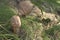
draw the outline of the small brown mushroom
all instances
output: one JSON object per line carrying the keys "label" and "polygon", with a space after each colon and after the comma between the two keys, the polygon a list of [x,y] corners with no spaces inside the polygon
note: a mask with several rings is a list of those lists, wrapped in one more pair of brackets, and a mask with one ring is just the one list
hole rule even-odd
{"label": "small brown mushroom", "polygon": [[20,17],[15,15],[15,17],[14,15],[11,19],[11,23],[12,29],[15,34],[18,34],[20,32],[21,22]]}

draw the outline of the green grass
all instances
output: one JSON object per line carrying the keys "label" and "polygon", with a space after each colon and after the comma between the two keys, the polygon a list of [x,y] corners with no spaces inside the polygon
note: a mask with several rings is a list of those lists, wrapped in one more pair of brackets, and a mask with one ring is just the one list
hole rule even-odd
{"label": "green grass", "polygon": [[[52,7],[50,8],[51,12],[54,12],[54,13],[56,12],[56,9],[60,9],[60,3],[56,2],[60,0],[31,0],[33,4],[33,3],[38,6],[42,10],[42,13],[44,11],[46,12],[45,9],[41,5],[44,5],[46,3],[47,5],[44,6],[46,8]],[[52,10],[51,9],[52,8]],[[45,3],[44,2],[45,2]],[[43,3],[44,3],[44,4]]]}
{"label": "green grass", "polygon": [[[22,32],[24,29],[26,33],[25,36],[26,38],[23,40],[33,40],[35,34],[34,34],[38,29],[41,30],[40,28],[42,27],[38,21],[37,20],[35,21],[33,20],[37,18],[35,18],[30,16],[25,17],[27,18],[23,17],[25,18],[21,18],[22,24],[21,29],[22,27]],[[23,33],[22,35],[24,35]],[[23,39],[22,37],[21,39]]]}
{"label": "green grass", "polygon": [[12,16],[16,14],[11,10],[11,9],[6,3],[6,1],[2,0],[0,0],[0,25],[3,25],[1,26],[0,27],[0,40],[10,40],[8,39],[13,40],[19,40],[17,36],[16,36],[11,32],[11,28],[10,23],[9,23]]}
{"label": "green grass", "polygon": [[14,13],[9,7],[4,5],[0,5],[0,23],[6,23],[14,14]]}
{"label": "green grass", "polygon": [[[40,30],[41,31],[43,29],[43,27],[42,28],[41,22],[38,17],[34,17],[34,16],[26,16],[26,17],[21,17],[21,22],[22,22],[22,25],[20,29],[21,31],[19,35],[20,37],[19,38],[17,34],[14,34],[11,29],[12,28],[10,24],[10,21],[9,21],[12,16],[16,14],[13,12],[13,10],[7,5],[7,2],[3,0],[0,0],[0,2],[1,4],[0,4],[0,25],[2,24],[6,24],[6,25],[2,25],[2,27],[0,26],[0,38],[1,40],[7,40],[10,39],[10,40],[23,40],[24,39],[24,40],[33,40],[33,38],[36,38],[34,37],[36,35],[34,34],[37,30]],[[51,35],[54,35],[54,31],[59,30],[60,31],[60,26],[55,26],[52,28],[48,30],[45,31],[44,29],[42,33],[42,38],[43,38],[43,40],[50,40],[50,38],[48,37],[49,35],[51,36]],[[34,4],[37,5],[38,7],[42,9],[42,6],[41,6],[42,2],[44,2],[45,0],[32,0],[32,1]],[[55,7],[56,7],[60,5],[58,3],[56,3],[56,1],[53,0],[51,1],[51,0],[46,0],[46,1],[48,4],[51,4],[51,3],[55,5]],[[47,21],[49,21],[48,19]],[[55,4],[56,4],[56,5]],[[38,32],[39,33],[39,32]],[[37,34],[36,34],[37,35]],[[53,38],[54,39],[54,38]]]}

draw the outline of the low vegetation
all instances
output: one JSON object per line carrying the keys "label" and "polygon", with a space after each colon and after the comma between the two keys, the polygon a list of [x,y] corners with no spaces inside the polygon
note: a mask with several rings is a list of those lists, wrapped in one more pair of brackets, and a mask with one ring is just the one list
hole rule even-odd
{"label": "low vegetation", "polygon": [[[21,17],[21,22],[22,22],[22,25],[20,29],[20,32],[19,35],[13,33],[13,31],[12,31],[12,27],[11,27],[10,20],[13,15],[16,15],[15,12],[11,10],[11,7],[8,6],[7,2],[3,0],[0,0],[0,40],[60,40],[60,24],[57,24],[52,26],[53,27],[46,30],[44,26],[44,24],[43,24],[45,22],[46,23],[47,22],[47,23],[51,21],[49,19],[46,19],[46,20],[41,20],[41,19],[39,19],[39,17],[34,17],[34,16],[26,16],[26,17]],[[45,8],[48,5],[50,5],[48,6],[49,9],[49,6],[51,6],[51,7],[53,10],[50,10],[53,11],[55,13],[57,12],[56,9],[60,8],[60,3],[56,2],[60,0],[47,0],[45,1],[45,0],[32,0],[32,3],[33,3],[36,5],[42,10],[42,13],[44,11],[44,8],[41,6],[44,5],[44,4],[41,3],[43,3],[46,2],[47,5],[45,5]],[[60,9],[59,9],[60,10]],[[60,17],[59,17],[60,18]],[[42,22],[43,22],[43,23]]]}

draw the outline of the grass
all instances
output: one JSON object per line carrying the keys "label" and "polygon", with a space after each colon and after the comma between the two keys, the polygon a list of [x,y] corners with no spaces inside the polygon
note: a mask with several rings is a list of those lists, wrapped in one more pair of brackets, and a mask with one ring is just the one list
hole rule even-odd
{"label": "grass", "polygon": [[14,14],[15,16],[15,14],[7,4],[6,6],[6,1],[2,0],[0,0],[0,26],[1,24],[0,29],[0,40],[19,40],[18,37],[13,34],[10,29],[11,27],[9,23],[10,19]]}
{"label": "grass", "polygon": [[[11,8],[7,5],[7,2],[3,0],[0,0],[1,4],[0,4],[0,25],[2,25],[2,27],[0,26],[0,40],[33,40],[33,39],[36,39],[35,34],[36,33],[36,35],[39,35],[42,32],[42,34],[40,36],[42,35],[43,40],[52,40],[49,38],[49,34],[51,36],[51,35],[54,35],[54,31],[59,30],[60,31],[59,27],[60,28],[60,26],[54,26],[54,27],[48,30],[45,31],[42,26],[41,21],[38,19],[38,17],[34,17],[34,16],[26,16],[26,17],[21,17],[21,22],[22,22],[22,25],[20,29],[20,33],[18,38],[18,35],[13,33],[11,29],[12,28],[10,24],[10,19],[12,16],[16,14],[11,10]],[[42,9],[42,7],[41,4],[44,0],[37,0],[35,1],[35,0],[32,1],[34,4],[37,5],[38,7]],[[51,3],[54,4],[56,6],[55,4],[57,4],[57,3],[55,3],[55,1],[54,0],[52,0],[52,2],[50,0],[46,0],[48,3]],[[2,24],[6,24],[6,25],[2,25]],[[49,21],[49,20],[46,20]],[[59,4],[58,4],[59,5]],[[39,30],[39,31],[38,31]],[[36,32],[37,32],[37,33]],[[53,39],[54,39],[54,38]]]}
{"label": "grass", "polygon": [[[31,0],[33,4],[33,3],[36,5],[41,9],[42,12],[44,11],[46,12],[45,9],[42,7],[42,5],[47,4],[47,5],[44,6],[46,8],[50,8],[51,12],[53,12],[56,13],[56,9],[59,9],[60,8],[60,3],[56,2],[60,0]],[[51,10],[52,7],[52,10]],[[50,8],[51,7],[51,8]]]}
{"label": "grass", "polygon": [[[34,35],[34,33],[38,30],[41,30],[42,29],[40,24],[38,21],[34,21],[35,18],[30,16],[25,17],[27,18],[21,18],[22,22],[22,27],[21,27],[24,31],[25,29],[26,34],[25,35],[26,38],[23,40],[33,40],[34,38],[35,33]],[[32,18],[33,18],[33,19],[32,20]],[[23,34],[22,33],[22,35],[23,35]],[[40,29],[40,28],[41,28],[41,29]]]}
{"label": "grass", "polygon": [[4,5],[0,5],[0,23],[4,23],[8,21],[14,14],[14,13],[9,7]]}

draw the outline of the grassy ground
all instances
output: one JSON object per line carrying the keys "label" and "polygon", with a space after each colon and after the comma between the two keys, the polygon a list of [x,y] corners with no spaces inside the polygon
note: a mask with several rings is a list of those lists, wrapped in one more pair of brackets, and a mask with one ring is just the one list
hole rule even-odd
{"label": "grassy ground", "polygon": [[[43,31],[41,35],[42,35],[43,40],[54,40],[54,38],[53,39],[48,37],[49,37],[54,35],[54,31],[59,30],[60,31],[60,29],[59,29],[60,26],[56,26],[48,30],[43,30],[43,28],[39,20],[37,17],[31,17],[31,16],[27,16],[27,17],[21,17],[21,21],[22,21],[21,32],[20,35],[19,35],[20,37],[18,37],[18,35],[14,34],[11,29],[10,21],[9,21],[12,16],[15,15],[15,14],[7,4],[7,2],[3,0],[0,0],[0,40],[20,40],[21,39],[21,40],[33,40],[35,37],[34,38],[35,34],[34,34],[37,30],[40,30],[40,32]],[[44,0],[41,0],[41,1],[40,0],[37,0],[37,1],[33,0],[33,3],[41,8],[41,5],[40,5]],[[54,2],[54,4],[55,4],[55,2],[54,1],[52,1],[52,4]],[[51,3],[51,1],[50,0],[46,2],[50,2]],[[38,34],[39,34],[39,31]],[[1,26],[1,25],[3,25]],[[56,28],[56,27],[58,27]],[[51,35],[49,36],[49,35]],[[57,4],[57,3],[56,3]],[[59,5],[59,4],[58,4]],[[56,5],[55,5],[56,6]],[[37,35],[37,34],[36,35]]]}

